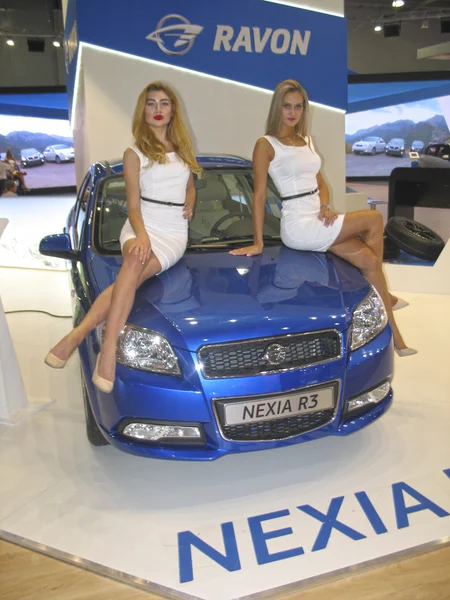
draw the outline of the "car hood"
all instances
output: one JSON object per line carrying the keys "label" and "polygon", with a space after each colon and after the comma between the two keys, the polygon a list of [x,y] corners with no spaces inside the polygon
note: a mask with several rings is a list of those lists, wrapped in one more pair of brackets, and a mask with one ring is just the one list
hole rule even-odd
{"label": "car hood", "polygon": [[[348,328],[354,308],[369,293],[369,285],[359,271],[348,263],[330,254],[297,251],[278,246],[265,249],[261,255],[253,257],[235,257],[225,252],[209,251],[189,252],[171,269],[144,283],[137,292],[133,309],[127,322],[158,331],[167,337],[173,345],[195,351],[204,344],[274,336],[333,328],[342,331]],[[90,268],[99,292],[115,279],[121,260],[92,254]]]}
{"label": "car hood", "polygon": [[362,146],[366,146],[374,144],[375,142],[360,141],[358,142],[357,142],[353,145]]}

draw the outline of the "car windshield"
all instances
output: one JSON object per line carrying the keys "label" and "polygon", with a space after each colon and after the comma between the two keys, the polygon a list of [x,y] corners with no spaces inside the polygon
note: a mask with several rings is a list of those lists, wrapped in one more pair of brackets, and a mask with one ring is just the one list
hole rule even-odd
{"label": "car windshield", "polygon": [[377,142],[378,140],[378,138],[374,137],[368,137],[363,139],[364,142]]}
{"label": "car windshield", "polygon": [[391,140],[391,144],[403,144],[404,142],[404,140],[399,138],[395,138]]}
{"label": "car windshield", "polygon": [[68,149],[70,148],[66,145],[56,145],[52,147],[55,149]]}
{"label": "car windshield", "polygon": [[416,145],[423,145],[423,142],[421,141],[416,140],[411,144]]}
{"label": "car windshield", "polygon": [[24,155],[37,154],[38,152],[37,150],[33,148],[28,148],[30,149],[25,149],[20,152]]}
{"label": "car windshield", "polygon": [[[188,249],[195,250],[214,247],[220,248],[252,242],[253,238],[252,210],[253,194],[253,169],[228,169],[208,169],[202,172],[200,179],[196,180],[197,195],[194,216],[189,225]],[[95,245],[100,252],[106,254],[120,254],[119,234],[127,217],[127,206],[124,175],[115,175],[106,178],[101,182],[97,195],[94,228]],[[266,213],[263,233],[265,243],[280,243],[281,200],[273,184],[270,180],[267,187]]]}

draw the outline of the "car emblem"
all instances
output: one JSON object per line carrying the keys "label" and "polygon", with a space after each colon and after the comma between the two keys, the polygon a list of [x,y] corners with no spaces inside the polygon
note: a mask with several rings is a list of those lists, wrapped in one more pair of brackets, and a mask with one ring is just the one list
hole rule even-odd
{"label": "car emblem", "polygon": [[[155,31],[146,36],[146,39],[156,42],[161,50],[168,55],[181,55],[185,54],[191,49],[197,35],[203,30],[202,26],[192,24],[185,18],[179,15],[172,14],[164,17],[158,23]],[[176,38],[174,42],[169,45],[173,48],[167,47],[170,38]],[[170,25],[165,24],[171,21]]]}
{"label": "car emblem", "polygon": [[265,350],[264,356],[262,357],[264,361],[271,365],[278,365],[284,362],[286,357],[287,348],[279,344],[274,343],[267,346]]}

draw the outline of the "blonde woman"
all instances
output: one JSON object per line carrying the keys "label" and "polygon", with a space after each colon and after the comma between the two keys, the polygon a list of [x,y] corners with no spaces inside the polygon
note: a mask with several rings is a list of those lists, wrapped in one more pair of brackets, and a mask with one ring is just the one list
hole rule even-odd
{"label": "blonde woman", "polygon": [[397,354],[404,356],[415,354],[416,350],[407,347],[395,322],[393,309],[404,307],[406,303],[389,293],[382,269],[383,247],[383,221],[379,212],[367,210],[351,212],[344,215],[334,212],[329,205],[329,190],[320,171],[321,161],[308,134],[309,104],[306,91],[296,80],[286,80],[277,85],[273,96],[266,125],[266,135],[257,140],[253,153],[254,185],[253,219],[254,227],[254,245],[234,250],[230,254],[250,256],[261,253],[263,246],[263,228],[268,174],[272,178],[282,199],[281,238],[285,245],[296,250],[317,251],[321,252],[330,251],[358,267],[378,291],[384,302],[393,331],[394,344]]}
{"label": "blonde woman", "polygon": [[105,337],[97,361],[93,377],[94,384],[103,391],[108,393],[112,391],[115,377],[117,340],[131,310],[137,288],[146,280],[168,269],[180,260],[186,249],[188,234],[188,221],[192,218],[195,196],[193,173],[200,172],[176,94],[167,84],[152,81],[141,93],[136,104],[132,128],[135,144],[125,150],[123,164],[128,206],[128,216],[120,235],[123,263],[115,283],[103,291],[96,300],[83,321],[66,336],[50,351],[44,362],[54,368],[63,368],[68,359],[90,331],[105,319],[107,320]]}

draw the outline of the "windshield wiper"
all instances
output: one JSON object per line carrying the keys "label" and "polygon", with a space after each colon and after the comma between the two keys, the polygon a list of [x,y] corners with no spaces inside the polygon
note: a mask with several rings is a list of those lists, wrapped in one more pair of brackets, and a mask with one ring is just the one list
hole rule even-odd
{"label": "windshield wiper", "polygon": [[[253,238],[252,234],[247,236],[234,236],[212,237],[208,237],[204,238],[198,242],[193,242],[189,244],[188,248],[213,247],[226,247],[232,244],[246,244],[251,245],[253,242]],[[278,236],[275,236],[263,235],[263,242],[270,242],[279,243],[282,237]]]}

